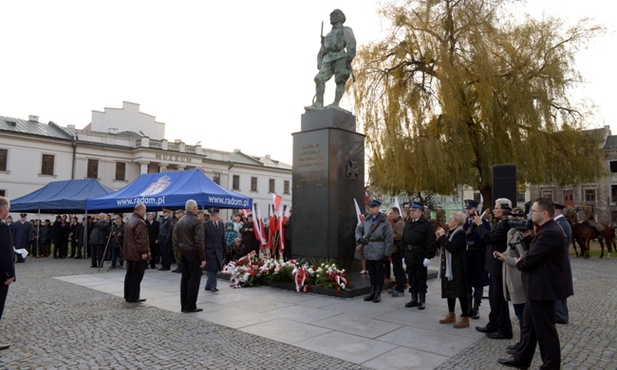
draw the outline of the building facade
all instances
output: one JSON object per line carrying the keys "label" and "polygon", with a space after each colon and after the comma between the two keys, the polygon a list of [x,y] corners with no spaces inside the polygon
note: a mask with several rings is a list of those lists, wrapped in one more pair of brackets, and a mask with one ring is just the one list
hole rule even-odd
{"label": "building facade", "polygon": [[[273,204],[273,193],[283,196],[283,206],[291,205],[291,186],[292,166],[275,160],[269,156],[257,157],[245,154],[239,149],[229,152],[203,148],[199,145],[186,145],[181,139],[171,142],[165,139],[165,123],[157,122],[155,117],[139,111],[139,104],[123,102],[123,108],[106,108],[103,112],[93,111],[91,123],[81,130],[72,125],[64,127],[53,122],[41,123],[36,116],[30,116],[28,120],[0,116],[0,195],[15,199],[38,189],[52,181],[86,178],[95,178],[105,185],[115,190],[122,188],[142,174],[193,169],[199,169],[223,188],[251,197],[265,218],[268,213],[268,206]],[[229,217],[233,211],[223,211],[222,217]]]}

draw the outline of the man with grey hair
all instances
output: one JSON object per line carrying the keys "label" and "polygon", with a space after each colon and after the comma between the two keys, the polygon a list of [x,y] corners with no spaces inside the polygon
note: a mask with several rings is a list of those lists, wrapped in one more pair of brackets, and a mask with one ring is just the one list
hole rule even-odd
{"label": "man with grey hair", "polygon": [[[10,203],[7,197],[0,196],[0,318],[2,317],[9,286],[11,284],[15,281],[15,271],[13,259],[13,246],[10,229],[9,225],[5,221],[8,215],[10,208]],[[4,350],[10,347],[8,345],[0,345],[0,350]]]}
{"label": "man with grey hair", "polygon": [[502,263],[494,256],[494,252],[504,253],[507,248],[507,237],[509,229],[507,222],[508,215],[512,209],[512,202],[505,197],[496,199],[493,211],[494,218],[500,220],[491,231],[487,231],[482,225],[482,218],[477,214],[473,219],[474,224],[473,230],[484,242],[487,245],[485,257],[485,269],[489,274],[489,303],[490,307],[489,320],[488,324],[483,327],[476,327],[476,330],[486,334],[488,338],[495,339],[511,339],[513,335],[509,312],[509,307],[504,295],[503,286],[502,267]]}
{"label": "man with grey hair", "polygon": [[[108,241],[110,227],[110,223],[106,219],[106,215],[103,213],[99,213],[97,217],[97,221],[93,223],[92,230],[90,234],[89,243],[91,246],[91,268],[97,268],[102,266],[105,250],[105,246]],[[53,248],[58,248],[61,246],[56,246]]]}
{"label": "man with grey hair", "polygon": [[198,207],[195,200],[190,199],[185,203],[186,214],[177,223],[175,227],[175,236],[181,258],[181,271],[182,275],[180,288],[181,310],[184,313],[192,313],[204,310],[196,307],[202,273],[202,269],[206,266],[204,239],[204,228],[203,223],[197,216]]}

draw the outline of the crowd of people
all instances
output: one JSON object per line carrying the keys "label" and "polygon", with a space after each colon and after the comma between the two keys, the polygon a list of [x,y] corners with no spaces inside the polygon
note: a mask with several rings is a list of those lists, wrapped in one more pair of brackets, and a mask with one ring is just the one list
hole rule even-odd
{"label": "crowd of people", "polygon": [[[538,344],[543,364],[541,369],[559,369],[561,362],[559,340],[555,324],[568,322],[567,297],[573,294],[571,272],[568,251],[572,238],[571,227],[562,214],[565,207],[546,198],[539,198],[527,204],[527,212],[521,208],[513,208],[510,199],[498,198],[491,212],[486,211],[481,215],[478,211],[479,203],[473,200],[465,200],[465,212],[452,211],[447,222],[442,208],[437,220],[431,220],[425,206],[418,202],[412,202],[402,210],[395,207],[384,213],[378,200],[371,200],[368,205],[369,212],[357,226],[355,234],[357,243],[356,258],[362,259],[370,278],[371,292],[363,300],[380,303],[384,280],[390,275],[383,272],[391,266],[396,283],[391,291],[392,297],[403,297],[407,286],[411,299],[404,307],[422,309],[426,308],[427,268],[434,257],[439,256],[439,276],[441,283],[441,296],[447,301],[447,313],[438,323],[451,325],[456,329],[469,328],[469,319],[478,319],[484,290],[488,286],[489,315],[487,325],[474,328],[491,339],[513,339],[513,332],[508,301],[512,303],[519,327],[520,337],[518,342],[505,348],[512,357],[497,359],[501,365],[518,368],[528,368]],[[455,311],[457,300],[461,311],[458,317]]]}

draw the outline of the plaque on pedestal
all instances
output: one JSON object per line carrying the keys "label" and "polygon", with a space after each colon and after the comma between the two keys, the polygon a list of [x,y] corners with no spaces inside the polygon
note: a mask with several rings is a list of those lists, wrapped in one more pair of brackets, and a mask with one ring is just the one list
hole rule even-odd
{"label": "plaque on pedestal", "polygon": [[292,181],[294,225],[292,229],[293,253],[294,258],[306,258],[315,260],[328,259],[335,260],[340,266],[349,269],[353,260],[355,245],[355,229],[357,225],[357,217],[354,205],[354,199],[362,206],[364,199],[364,136],[356,131],[356,118],[351,113],[335,108],[327,108],[322,110],[308,111],[302,115],[301,131],[293,134],[293,164]]}

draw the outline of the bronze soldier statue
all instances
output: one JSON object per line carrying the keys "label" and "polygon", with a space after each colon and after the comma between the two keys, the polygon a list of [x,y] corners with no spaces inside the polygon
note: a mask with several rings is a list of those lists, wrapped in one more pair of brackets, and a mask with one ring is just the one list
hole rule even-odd
{"label": "bronze soldier statue", "polygon": [[330,15],[330,22],[332,26],[332,30],[324,37],[322,35],[322,44],[317,57],[317,67],[319,71],[314,80],[316,84],[316,94],[314,104],[305,107],[305,110],[319,110],[324,108],[323,104],[325,89],[325,84],[334,74],[336,86],[334,102],[329,106],[338,108],[341,99],[344,93],[346,82],[352,73],[351,63],[356,54],[356,41],[352,29],[342,25],[347,19],[341,10],[335,9]]}

